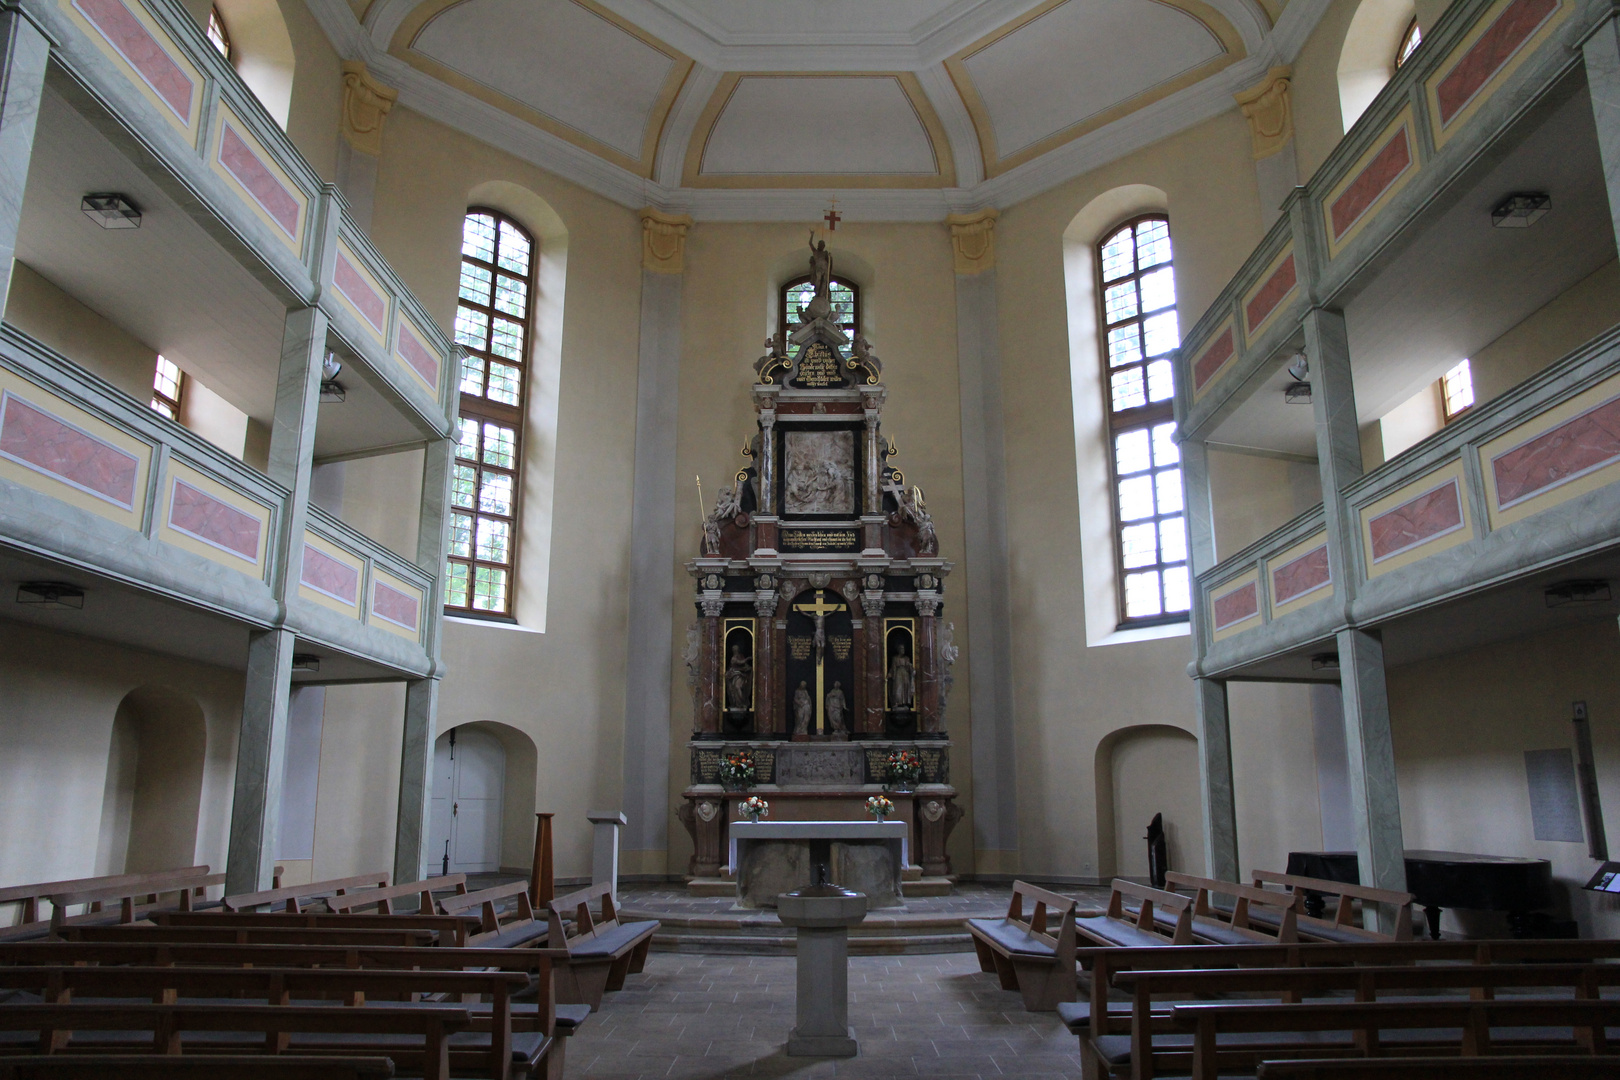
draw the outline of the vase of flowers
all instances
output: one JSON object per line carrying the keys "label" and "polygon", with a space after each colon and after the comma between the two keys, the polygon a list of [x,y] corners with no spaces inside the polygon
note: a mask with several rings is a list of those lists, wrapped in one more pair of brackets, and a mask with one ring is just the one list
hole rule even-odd
{"label": "vase of flowers", "polygon": [[884,795],[873,795],[866,800],[866,811],[875,818],[878,823],[883,823],[886,817],[894,813],[894,803]]}
{"label": "vase of flowers", "polygon": [[768,801],[757,796],[751,796],[738,805],[738,809],[741,816],[750,822],[757,823],[764,817],[768,817],[769,807]]}
{"label": "vase of flowers", "polygon": [[922,766],[919,757],[911,750],[897,749],[888,754],[886,766],[887,785],[890,790],[898,792],[910,792],[912,788],[922,777]]}
{"label": "vase of flowers", "polygon": [[719,766],[719,778],[724,789],[728,791],[743,791],[752,786],[756,777],[753,755],[750,751],[744,750],[725,755]]}

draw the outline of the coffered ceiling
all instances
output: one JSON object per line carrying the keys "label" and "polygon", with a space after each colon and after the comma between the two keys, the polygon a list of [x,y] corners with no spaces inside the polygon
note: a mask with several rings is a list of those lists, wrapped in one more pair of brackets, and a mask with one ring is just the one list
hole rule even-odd
{"label": "coffered ceiling", "polygon": [[372,0],[358,21],[348,0],[309,0],[337,49],[401,90],[401,103],[502,147],[629,206],[651,205],[713,219],[791,219],[817,215],[834,195],[850,218],[913,220],[1014,202],[1235,106],[1232,95],[1295,54],[1328,0],[1293,0],[1279,10],[1258,0],[539,0]]}

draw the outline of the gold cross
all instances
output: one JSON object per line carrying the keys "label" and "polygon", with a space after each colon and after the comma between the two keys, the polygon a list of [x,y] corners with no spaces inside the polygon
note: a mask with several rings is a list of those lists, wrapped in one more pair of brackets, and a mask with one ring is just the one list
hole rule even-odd
{"label": "gold cross", "polygon": [[829,602],[823,600],[824,590],[817,589],[815,602],[807,604],[793,604],[793,610],[813,616],[825,616],[843,609],[843,605],[835,601]]}
{"label": "gold cross", "polygon": [[[825,706],[825,692],[824,666],[825,640],[816,652],[816,691],[815,700],[816,730],[822,732],[825,728],[824,710]],[[824,590],[817,589],[815,602],[807,604],[794,604],[791,609],[807,615],[813,618],[821,617],[845,609],[837,600],[829,602],[824,599]],[[825,634],[823,625],[823,639]]]}

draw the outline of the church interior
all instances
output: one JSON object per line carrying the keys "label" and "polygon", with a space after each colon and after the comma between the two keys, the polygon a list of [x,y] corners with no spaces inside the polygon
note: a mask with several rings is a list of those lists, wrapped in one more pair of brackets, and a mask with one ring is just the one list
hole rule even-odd
{"label": "church interior", "polygon": [[[1620,803],[1620,9],[1598,0],[0,0],[0,1077],[85,1075],[83,1051],[125,1076],[896,1076],[1599,1076],[1619,1067],[1620,862],[1609,862],[1605,810]],[[799,910],[806,888],[861,895],[843,930]],[[287,978],[221,994],[209,976],[282,965]],[[73,1000],[138,1000],[90,1034]],[[848,1016],[815,1035],[806,1003],[833,1009],[847,971]],[[300,998],[368,1006],[292,1018]]]}

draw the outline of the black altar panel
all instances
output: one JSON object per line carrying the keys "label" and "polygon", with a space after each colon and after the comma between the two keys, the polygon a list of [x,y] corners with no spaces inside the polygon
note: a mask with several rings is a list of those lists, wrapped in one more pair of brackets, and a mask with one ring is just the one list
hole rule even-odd
{"label": "black altar panel", "polygon": [[[836,591],[828,589],[804,591],[790,603],[787,619],[785,673],[781,702],[789,733],[798,731],[794,700],[802,683],[812,699],[812,719],[807,734],[826,733],[826,697],[836,683],[845,700],[844,730],[853,731],[855,713],[854,640],[852,621],[848,606]],[[821,608],[824,625],[823,669],[818,683],[815,610]]]}

